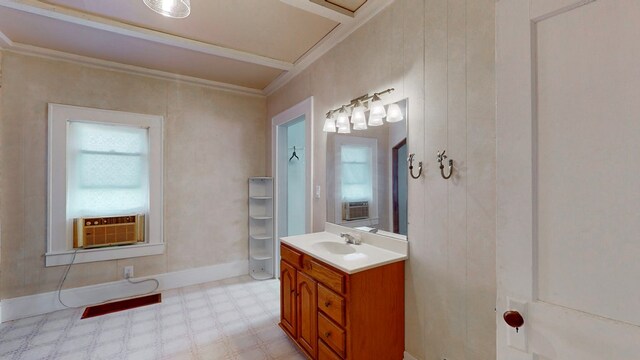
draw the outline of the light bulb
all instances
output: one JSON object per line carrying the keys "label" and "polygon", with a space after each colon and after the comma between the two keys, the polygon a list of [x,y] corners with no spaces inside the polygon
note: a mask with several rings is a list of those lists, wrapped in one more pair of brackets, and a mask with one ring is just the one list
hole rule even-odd
{"label": "light bulb", "polygon": [[374,116],[370,114],[369,119],[368,125],[371,126],[379,126],[383,125],[383,117],[381,116]]}
{"label": "light bulb", "polygon": [[366,118],[362,118],[362,119],[355,123],[354,122],[353,130],[365,130],[367,129],[367,125]]}
{"label": "light bulb", "polygon": [[335,120],[332,113],[328,113],[324,124],[323,131],[326,132],[330,132],[335,133],[336,131],[336,125]]}
{"label": "light bulb", "polygon": [[164,16],[174,18],[185,18],[189,16],[191,7],[190,4],[190,0],[143,0],[144,4],[152,10]]}
{"label": "light bulb", "polygon": [[343,106],[340,110],[337,117],[336,121],[336,125],[339,127],[347,125],[348,127],[349,123],[349,117],[345,107]]}
{"label": "light bulb", "polygon": [[162,1],[162,9],[163,11],[168,13],[171,12],[171,11],[176,4],[175,5],[176,0],[166,0]]}
{"label": "light bulb", "polygon": [[351,133],[350,125],[348,121],[347,122],[347,123],[343,125],[339,125],[338,127],[338,131],[337,132],[341,134],[347,134]]}
{"label": "light bulb", "polygon": [[388,105],[387,114],[387,122],[392,123],[402,121],[404,118],[401,110],[399,105],[395,103]]}
{"label": "light bulb", "polygon": [[358,101],[352,112],[351,117],[351,121],[353,124],[357,124],[357,123],[362,121],[366,121],[365,112],[365,108],[362,102]]}
{"label": "light bulb", "polygon": [[386,115],[386,113],[384,105],[380,97],[376,94],[374,94],[373,98],[370,104],[370,120],[369,125],[373,125],[371,123],[371,118],[380,118],[381,121]]}

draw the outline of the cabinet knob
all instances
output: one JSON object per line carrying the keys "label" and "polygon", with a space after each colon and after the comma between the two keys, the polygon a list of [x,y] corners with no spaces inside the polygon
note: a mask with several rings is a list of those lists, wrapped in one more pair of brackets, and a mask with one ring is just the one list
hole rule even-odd
{"label": "cabinet knob", "polygon": [[331,332],[329,331],[327,333],[326,331],[324,335],[327,339],[328,338],[331,336]]}
{"label": "cabinet knob", "polygon": [[324,303],[325,307],[330,307],[331,303],[331,301],[327,301]]}

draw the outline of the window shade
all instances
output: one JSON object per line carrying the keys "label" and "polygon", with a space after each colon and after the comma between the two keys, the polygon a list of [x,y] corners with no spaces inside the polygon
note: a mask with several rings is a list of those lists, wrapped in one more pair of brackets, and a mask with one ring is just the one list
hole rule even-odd
{"label": "window shade", "polygon": [[148,129],[116,125],[109,125],[76,121],[68,122],[67,142],[67,215],[68,219],[86,216],[105,216],[147,212],[149,202]]}
{"label": "window shade", "polygon": [[372,149],[368,146],[344,145],[340,147],[341,171],[341,193],[343,201],[371,201],[373,196],[372,181]]}

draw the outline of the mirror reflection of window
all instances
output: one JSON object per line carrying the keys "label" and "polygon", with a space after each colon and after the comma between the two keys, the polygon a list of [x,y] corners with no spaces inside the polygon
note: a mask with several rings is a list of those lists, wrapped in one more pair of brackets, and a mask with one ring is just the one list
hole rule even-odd
{"label": "mirror reflection of window", "polygon": [[389,122],[386,118],[380,126],[370,126],[366,129],[359,130],[353,129],[349,134],[341,133],[327,133],[326,181],[327,201],[327,221],[333,223],[400,239],[406,239],[407,229],[408,172],[406,160],[407,156],[407,101],[403,100],[396,103],[402,114],[402,120]]}
{"label": "mirror reflection of window", "polygon": [[373,200],[372,178],[373,150],[371,146],[367,145],[342,145],[340,149],[341,163],[340,161],[341,171],[341,196],[343,202],[369,201]]}
{"label": "mirror reflection of window", "polygon": [[379,160],[377,139],[357,136],[337,135],[335,139],[334,161],[336,166],[335,173],[335,190],[334,194],[335,216],[334,223],[352,226],[375,226],[379,224],[378,213],[378,164]]}

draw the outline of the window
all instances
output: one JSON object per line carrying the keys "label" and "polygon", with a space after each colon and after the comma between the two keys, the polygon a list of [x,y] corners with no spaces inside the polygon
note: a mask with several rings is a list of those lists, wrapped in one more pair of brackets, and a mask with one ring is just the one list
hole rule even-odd
{"label": "window", "polygon": [[149,178],[148,165],[148,129],[118,125],[108,125],[74,121],[69,121],[68,126],[67,151],[67,218],[71,219],[80,217],[122,215],[148,212],[149,194],[148,182]]}
{"label": "window", "polygon": [[78,263],[159,254],[164,251],[162,235],[162,117],[156,116],[50,104],[49,109],[49,172],[48,245],[46,257],[47,267],[70,263],[73,251],[73,219],[80,217],[122,215],[142,213],[146,215],[146,242],[125,247],[84,249],[79,250],[74,262]]}
{"label": "window", "polygon": [[372,174],[372,147],[365,145],[357,145],[343,144],[340,149],[341,185],[341,192],[342,202],[363,201],[373,201]]}
{"label": "window", "polygon": [[344,202],[368,202],[368,218],[360,220],[350,220],[348,225],[367,226],[378,225],[378,204],[377,164],[378,160],[377,139],[353,136],[336,135],[334,157],[335,165],[335,216],[334,223],[339,224],[346,223],[342,215]]}

